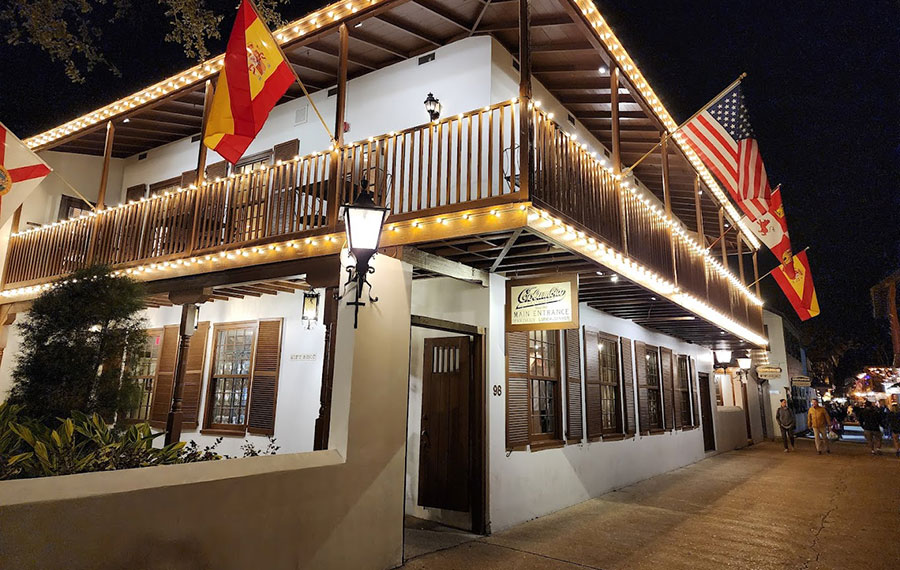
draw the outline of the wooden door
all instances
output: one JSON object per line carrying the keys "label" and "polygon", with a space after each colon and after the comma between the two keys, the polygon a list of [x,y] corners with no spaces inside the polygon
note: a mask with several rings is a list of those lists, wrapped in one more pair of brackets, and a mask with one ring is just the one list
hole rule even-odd
{"label": "wooden door", "polygon": [[709,373],[699,373],[698,376],[700,392],[701,416],[704,444],[704,451],[710,451],[715,450],[715,440],[712,416],[712,406],[710,397],[709,378]]}
{"label": "wooden door", "polygon": [[418,505],[467,512],[470,506],[469,482],[470,476],[469,419],[469,391],[471,374],[470,355],[470,340],[469,336],[425,339],[425,352],[423,362],[423,378],[419,468]]}

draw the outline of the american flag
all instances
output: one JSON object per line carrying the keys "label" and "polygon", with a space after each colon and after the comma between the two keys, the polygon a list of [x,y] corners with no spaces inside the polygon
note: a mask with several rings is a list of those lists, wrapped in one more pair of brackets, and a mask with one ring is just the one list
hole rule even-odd
{"label": "american flag", "polygon": [[740,83],[733,87],[685,125],[679,138],[686,141],[725,186],[733,198],[752,221],[766,214],[770,189],[764,165],[759,153]]}

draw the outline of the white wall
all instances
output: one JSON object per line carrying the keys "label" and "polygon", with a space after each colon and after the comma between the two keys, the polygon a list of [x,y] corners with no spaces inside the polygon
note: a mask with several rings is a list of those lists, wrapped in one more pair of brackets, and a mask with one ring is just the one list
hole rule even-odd
{"label": "white wall", "polygon": [[[495,397],[489,390],[490,502],[492,530],[497,531],[650,477],[704,459],[702,429],[682,430],[616,441],[587,442],[539,451],[515,451],[507,456],[505,442],[505,397]],[[615,335],[671,348],[676,353],[689,355],[696,358],[698,372],[712,372],[713,356],[710,350],[651,331],[633,323],[590,308],[583,303],[580,307],[580,323]],[[489,387],[494,384],[505,385],[503,325],[504,290],[502,279],[492,280],[491,321],[492,325]]]}

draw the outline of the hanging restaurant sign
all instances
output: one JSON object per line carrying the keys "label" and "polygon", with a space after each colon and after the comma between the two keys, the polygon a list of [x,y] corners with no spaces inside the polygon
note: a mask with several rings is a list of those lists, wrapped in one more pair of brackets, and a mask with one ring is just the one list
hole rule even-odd
{"label": "hanging restaurant sign", "polygon": [[551,276],[545,276],[534,278],[508,280],[506,302],[506,327],[508,331],[547,330],[559,330],[579,327],[578,316],[578,274],[556,274]]}
{"label": "hanging restaurant sign", "polygon": [[781,378],[782,370],[780,366],[764,365],[759,365],[756,369],[757,375],[759,379],[766,380],[775,380]]}
{"label": "hanging restaurant sign", "polygon": [[791,385],[799,387],[811,387],[811,379],[806,376],[792,376],[791,379]]}

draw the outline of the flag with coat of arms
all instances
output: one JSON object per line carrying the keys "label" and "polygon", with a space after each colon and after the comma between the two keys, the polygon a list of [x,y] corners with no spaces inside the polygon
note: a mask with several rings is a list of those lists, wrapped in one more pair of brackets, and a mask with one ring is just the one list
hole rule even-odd
{"label": "flag with coat of arms", "polygon": [[5,225],[15,211],[50,172],[51,168],[0,122],[0,226]]}

